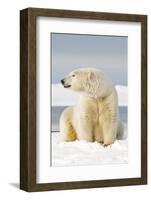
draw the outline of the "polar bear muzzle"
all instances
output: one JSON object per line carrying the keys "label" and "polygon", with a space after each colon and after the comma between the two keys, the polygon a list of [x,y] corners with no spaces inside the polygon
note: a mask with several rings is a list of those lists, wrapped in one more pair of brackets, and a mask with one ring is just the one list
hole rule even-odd
{"label": "polar bear muzzle", "polygon": [[68,88],[72,86],[70,85],[68,85],[66,84],[64,79],[62,79],[61,82],[64,87],[64,88]]}

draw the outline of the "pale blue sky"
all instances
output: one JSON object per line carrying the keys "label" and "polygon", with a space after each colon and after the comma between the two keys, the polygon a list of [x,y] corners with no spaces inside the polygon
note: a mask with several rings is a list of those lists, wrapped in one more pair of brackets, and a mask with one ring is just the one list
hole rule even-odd
{"label": "pale blue sky", "polygon": [[114,84],[127,85],[127,68],[128,70],[127,61],[127,45],[128,47],[127,41],[127,37],[113,36],[82,35],[72,34],[62,34],[54,33],[51,35],[52,47],[52,83],[60,83],[61,79],[73,70],[80,67],[93,67],[98,68],[104,71],[110,78]]}

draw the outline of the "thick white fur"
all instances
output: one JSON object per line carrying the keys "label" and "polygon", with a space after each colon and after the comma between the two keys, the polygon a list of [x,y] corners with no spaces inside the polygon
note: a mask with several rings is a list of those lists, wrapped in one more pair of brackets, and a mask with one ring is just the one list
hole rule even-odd
{"label": "thick white fur", "polygon": [[61,136],[64,141],[72,141],[77,139],[80,140],[85,140],[91,142],[95,141],[103,143],[105,145],[109,145],[113,143],[116,139],[118,134],[122,135],[123,127],[119,119],[118,106],[118,102],[117,93],[115,88],[112,83],[105,75],[102,71],[94,68],[79,68],[68,75],[64,80],[64,87],[69,86],[69,89],[76,91],[78,91],[80,95],[79,100],[75,106],[69,107],[64,110],[60,118],[60,128]]}

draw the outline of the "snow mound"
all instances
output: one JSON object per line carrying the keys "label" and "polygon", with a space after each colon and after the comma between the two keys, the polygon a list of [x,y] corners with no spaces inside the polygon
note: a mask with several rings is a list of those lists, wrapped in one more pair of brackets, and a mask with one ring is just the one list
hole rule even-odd
{"label": "snow mound", "polygon": [[59,132],[55,133],[52,133],[52,166],[58,167],[61,166],[78,166],[91,165],[112,164],[123,164],[127,163],[128,159],[128,147],[127,149],[128,141],[126,140],[118,140],[113,144],[111,146],[105,147],[99,143],[95,142],[91,143],[91,142],[82,141],[66,142],[60,142],[59,139]]}
{"label": "snow mound", "polygon": [[64,88],[61,84],[52,84],[52,106],[68,106],[76,104],[74,103],[77,102],[78,98],[79,94],[78,96],[78,93],[74,92],[69,89]]}
{"label": "snow mound", "polygon": [[117,91],[118,96],[119,106],[127,106],[128,104],[128,88],[125,86],[120,85],[116,85],[115,87]]}
{"label": "snow mound", "polygon": [[[74,105],[76,101],[77,102],[79,94],[75,92],[71,91],[73,90],[62,88],[64,87],[60,84],[52,84],[52,106],[67,106]],[[117,85],[116,88],[118,95],[119,102],[119,106],[126,106],[127,104],[128,99],[126,98],[128,97],[127,86]]]}

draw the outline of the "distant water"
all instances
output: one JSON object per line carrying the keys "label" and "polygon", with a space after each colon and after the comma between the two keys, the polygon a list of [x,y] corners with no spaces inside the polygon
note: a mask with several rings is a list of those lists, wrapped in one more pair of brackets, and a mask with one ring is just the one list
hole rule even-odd
{"label": "distant water", "polygon": [[[51,109],[51,115],[52,121],[51,125],[52,124],[51,129],[52,133],[54,131],[59,131],[59,122],[60,116],[63,111],[66,107],[67,106],[53,106]],[[127,124],[127,115],[128,111],[127,106],[122,106],[120,107],[119,108],[119,112],[121,121],[126,124]]]}

